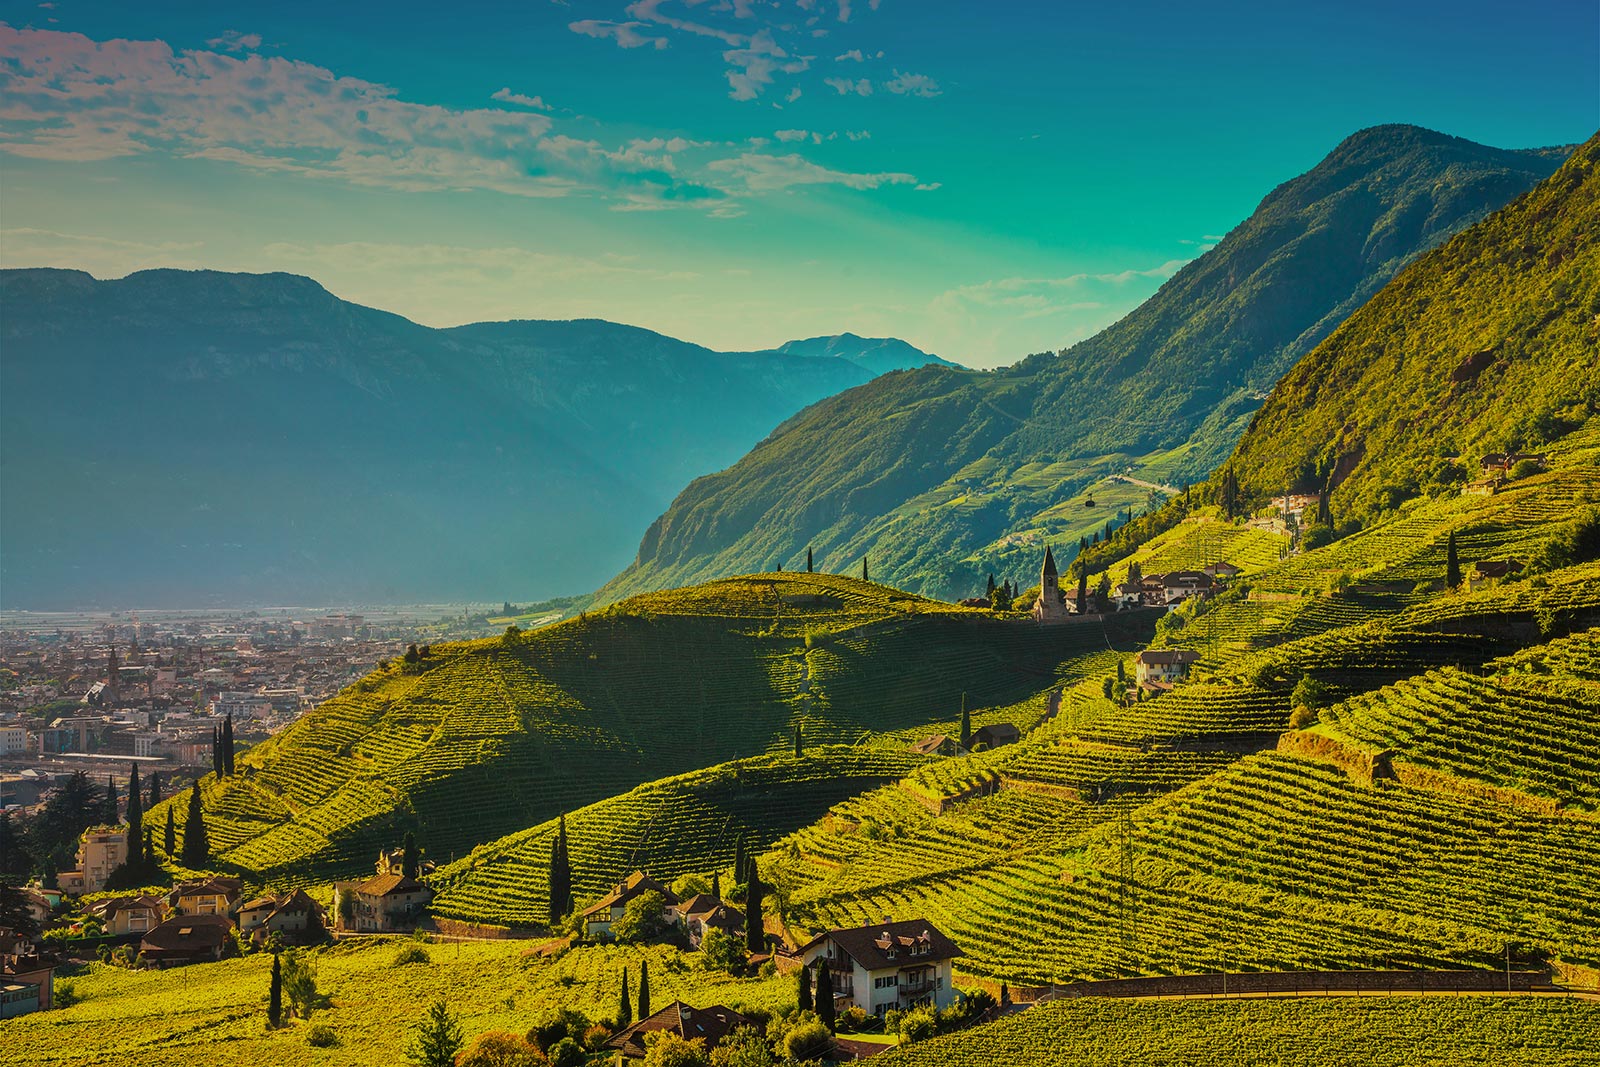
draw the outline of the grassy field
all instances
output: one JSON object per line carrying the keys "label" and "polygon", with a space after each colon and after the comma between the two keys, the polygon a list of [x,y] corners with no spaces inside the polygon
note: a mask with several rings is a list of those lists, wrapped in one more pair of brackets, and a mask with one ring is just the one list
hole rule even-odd
{"label": "grassy field", "polygon": [[649,960],[653,1007],[680,999],[695,1005],[720,1003],[776,1010],[794,1005],[794,982],[785,978],[738,980],[696,967],[697,956],[666,948],[596,947],[574,950],[554,961],[523,955],[528,942],[483,942],[427,945],[430,962],[396,965],[396,952],[408,942],[382,937],[340,943],[315,954],[319,989],[332,1003],[310,1021],[331,1026],[341,1043],[321,1050],[307,1045],[305,1022],[272,1032],[265,1019],[271,957],[263,954],[171,970],[138,972],[92,964],[82,977],[69,978],[82,1003],[0,1023],[0,1064],[20,1067],[109,1065],[146,1067],[348,1065],[352,1067],[386,1067],[403,1062],[409,1027],[437,997],[446,998],[468,1035],[487,1030],[525,1031],[550,1008],[573,1008],[593,1018],[614,1018],[622,968],[636,984],[640,962]]}
{"label": "grassy field", "polygon": [[1003,1064],[1009,1067],[1324,1067],[1357,1063],[1369,1067],[1460,1067],[1471,1063],[1504,1067],[1583,1067],[1600,1063],[1600,1004],[1566,999],[1470,996],[1236,1000],[1140,1001],[1090,998],[1041,1006],[993,1024],[893,1051],[878,1061],[885,1067],[940,1067],[975,1064]]}

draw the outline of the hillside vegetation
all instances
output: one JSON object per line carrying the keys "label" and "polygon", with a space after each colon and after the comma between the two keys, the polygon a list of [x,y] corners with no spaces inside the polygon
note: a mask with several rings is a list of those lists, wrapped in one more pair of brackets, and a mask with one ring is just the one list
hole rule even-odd
{"label": "hillside vegetation", "polygon": [[729,469],[691,483],[643,536],[635,563],[600,592],[603,599],[801,560],[810,546],[825,569],[843,570],[870,553],[878,575],[905,588],[951,598],[974,595],[990,572],[1019,580],[1035,567],[1045,541],[1072,548],[1120,513],[1149,506],[1149,489],[1102,481],[1135,466],[1139,480],[1167,486],[1203,478],[1226,457],[1259,402],[1276,380],[1414,257],[1496,210],[1555,171],[1565,153],[1503,151],[1404,125],[1360,131],[1316,167],[1267,195],[1255,213],[1120,322],[1057,355],[1038,355],[996,372],[979,373],[941,367],[891,374],[800,412]]}
{"label": "hillside vegetation", "polygon": [[[791,749],[797,725],[809,746],[848,744],[957,717],[963,692],[977,713],[1027,702],[1035,719],[1044,713],[1044,696],[1084,653],[1104,650],[1110,638],[1129,648],[1149,635],[1149,619],[1118,620],[1113,627],[1038,630],[852,578],[785,573],[753,576],[639,598],[550,627],[471,643],[434,646],[417,665],[395,661],[312,711],[290,728],[238,758],[238,774],[202,781],[205,814],[217,865],[260,883],[303,884],[366,870],[377,849],[412,828],[437,861],[449,862],[475,847],[652,780],[739,758]],[[604,884],[614,872],[595,870],[590,881]],[[188,809],[170,800],[181,828]]]}
{"label": "hillside vegetation", "polygon": [[1414,263],[1289,373],[1257,414],[1231,462],[1242,487],[1260,497],[1292,487],[1312,491],[1331,486],[1335,516],[1367,519],[1393,509],[1399,502],[1479,475],[1478,460],[1488,452],[1540,452],[1600,413],[1600,382],[1595,373],[1600,343],[1600,138],[1599,134],[1576,151],[1559,172],[1507,208]]}

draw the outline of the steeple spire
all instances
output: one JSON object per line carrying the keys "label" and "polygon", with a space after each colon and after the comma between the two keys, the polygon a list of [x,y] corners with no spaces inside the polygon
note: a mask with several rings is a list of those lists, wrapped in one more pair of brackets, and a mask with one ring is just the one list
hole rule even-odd
{"label": "steeple spire", "polygon": [[1053,550],[1047,545],[1046,555],[1043,562],[1042,576],[1047,578],[1054,577],[1058,577],[1058,572],[1056,564],[1053,557]]}

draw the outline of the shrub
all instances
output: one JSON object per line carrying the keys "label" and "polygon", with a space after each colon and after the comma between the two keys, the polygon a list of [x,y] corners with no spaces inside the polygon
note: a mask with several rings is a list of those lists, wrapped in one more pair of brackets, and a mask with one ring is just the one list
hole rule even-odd
{"label": "shrub", "polygon": [[902,1043],[911,1044],[935,1036],[938,1030],[938,1024],[935,1015],[927,1009],[917,1009],[904,1014],[899,1021],[899,1033]]}
{"label": "shrub", "polygon": [[489,1031],[477,1035],[456,1061],[456,1067],[537,1067],[544,1062],[544,1056],[521,1035],[503,1031]]}
{"label": "shrub", "polygon": [[739,1026],[729,1033],[712,1052],[711,1061],[714,1067],[775,1067],[776,1058],[770,1046],[757,1028],[750,1026]]}
{"label": "shrub", "polygon": [[1305,528],[1301,538],[1301,546],[1308,551],[1317,549],[1333,543],[1335,536],[1333,529],[1325,525],[1315,524]]}
{"label": "shrub", "polygon": [[1312,676],[1308,675],[1301,678],[1292,693],[1291,702],[1296,708],[1311,709],[1318,709],[1328,704],[1328,694],[1325,684]]}
{"label": "shrub", "polygon": [[577,1067],[587,1061],[587,1054],[581,1045],[568,1036],[558,1041],[547,1050],[546,1054],[551,1067]]}
{"label": "shrub", "polygon": [[1542,472],[1542,466],[1538,461],[1531,459],[1522,459],[1512,466],[1509,472],[1509,479],[1514,480],[1520,480]]}
{"label": "shrub", "polygon": [[708,967],[733,973],[743,967],[746,957],[745,945],[742,940],[722,931],[713,929],[706,932],[702,939],[700,948],[705,962]]}
{"label": "shrub", "polygon": [[542,1052],[546,1052],[562,1040],[581,1041],[589,1028],[589,1020],[582,1013],[568,1009],[556,1010],[552,1009],[538,1017],[527,1035],[527,1040]]}
{"label": "shrub", "polygon": [[680,1035],[667,1031],[656,1031],[645,1036],[646,1052],[643,1062],[646,1067],[711,1067],[711,1060],[705,1049],[704,1039],[697,1038],[685,1041]]}
{"label": "shrub", "polygon": [[393,960],[393,966],[401,966],[413,964],[426,964],[430,962],[430,957],[426,949],[418,944],[409,944],[402,947],[397,951]]}
{"label": "shrub", "polygon": [[616,940],[623,942],[640,942],[660,932],[666,926],[664,897],[654,890],[639,895],[627,904],[623,916],[610,928]]}
{"label": "shrub", "polygon": [[1309,707],[1301,706],[1295,708],[1289,718],[1289,726],[1293,729],[1305,729],[1317,721],[1317,713]]}
{"label": "shrub", "polygon": [[784,1037],[784,1050],[791,1059],[803,1062],[829,1058],[834,1050],[834,1043],[832,1035],[820,1021],[804,1021],[790,1030]]}
{"label": "shrub", "polygon": [[307,1033],[306,1038],[308,1045],[318,1048],[330,1048],[339,1044],[339,1038],[331,1027],[321,1024],[311,1026]]}

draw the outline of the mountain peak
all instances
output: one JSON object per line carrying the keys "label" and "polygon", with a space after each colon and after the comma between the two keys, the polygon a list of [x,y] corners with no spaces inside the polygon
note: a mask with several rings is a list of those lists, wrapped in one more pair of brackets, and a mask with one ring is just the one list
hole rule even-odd
{"label": "mountain peak", "polygon": [[912,369],[930,364],[953,366],[951,362],[921,350],[901,339],[863,337],[849,332],[788,341],[775,350],[784,354],[820,358],[835,358],[847,360],[879,374],[893,370]]}

